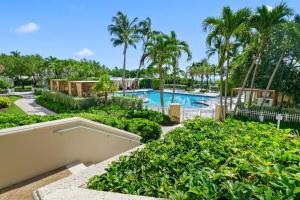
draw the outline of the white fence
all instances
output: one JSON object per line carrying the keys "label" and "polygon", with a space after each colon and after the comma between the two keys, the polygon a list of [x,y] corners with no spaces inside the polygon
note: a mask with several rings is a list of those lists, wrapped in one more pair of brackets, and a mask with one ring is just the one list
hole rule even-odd
{"label": "white fence", "polygon": [[285,121],[300,122],[300,114],[293,114],[274,112],[266,111],[248,110],[240,109],[239,111],[238,109],[237,115],[246,116],[259,119],[260,121],[269,120],[277,121],[278,119],[281,121]]}
{"label": "white fence", "polygon": [[239,109],[236,115],[239,116],[249,117],[250,119],[254,119],[262,121],[277,121],[277,128],[280,128],[280,124],[283,123],[293,123],[296,129],[300,129],[300,114],[292,114],[275,112],[267,111],[250,110],[244,109]]}

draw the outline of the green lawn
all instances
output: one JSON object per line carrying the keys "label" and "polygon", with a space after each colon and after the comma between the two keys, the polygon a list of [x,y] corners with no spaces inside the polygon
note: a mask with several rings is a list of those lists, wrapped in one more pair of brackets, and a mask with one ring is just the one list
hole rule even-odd
{"label": "green lawn", "polygon": [[11,96],[9,97],[12,102],[11,106],[4,111],[4,113],[17,114],[25,114],[25,112],[16,105],[15,104],[14,102],[17,100],[23,98],[19,96]]}

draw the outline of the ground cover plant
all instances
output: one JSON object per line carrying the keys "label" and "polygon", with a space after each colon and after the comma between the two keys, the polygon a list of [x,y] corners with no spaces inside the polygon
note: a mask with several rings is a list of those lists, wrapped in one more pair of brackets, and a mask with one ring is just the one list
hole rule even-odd
{"label": "ground cover plant", "polygon": [[91,177],[88,183],[88,188],[92,189],[174,199],[296,199],[300,197],[300,169],[299,165],[300,155],[300,138],[290,134],[288,130],[278,130],[274,125],[255,122],[245,122],[229,119],[222,123],[211,120],[196,119],[198,120],[185,122],[184,127],[176,129],[167,135],[164,139],[148,143],[143,150],[134,152],[130,157],[121,157],[120,160],[111,164],[104,175]]}

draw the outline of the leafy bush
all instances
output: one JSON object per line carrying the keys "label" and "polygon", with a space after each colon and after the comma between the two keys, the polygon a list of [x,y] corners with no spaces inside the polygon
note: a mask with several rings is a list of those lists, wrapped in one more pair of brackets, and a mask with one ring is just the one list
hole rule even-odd
{"label": "leafy bush", "polygon": [[75,112],[75,111],[68,107],[67,107],[64,105],[60,103],[57,103],[45,98],[44,96],[36,96],[35,101],[36,99],[36,103],[37,103],[48,109],[53,111],[57,113],[68,113]]}
{"label": "leafy bush", "polygon": [[112,99],[112,104],[121,106],[121,107],[129,109],[142,109],[143,105],[143,100],[139,98],[135,97],[127,96],[113,96]]}
{"label": "leafy bush", "polygon": [[143,110],[130,110],[128,113],[127,117],[130,118],[141,118],[148,119],[162,125],[171,125],[172,123],[169,116],[166,115],[160,112],[146,109],[141,109]]}
{"label": "leafy bush", "polygon": [[161,133],[161,128],[157,123],[144,119],[130,119],[115,117],[110,115],[104,111],[101,112],[93,113],[69,113],[53,115],[41,116],[33,115],[11,114],[0,113],[0,129],[5,128],[13,127],[43,122],[71,117],[80,117],[85,118],[90,120],[108,125],[114,127],[134,133],[142,137],[141,142],[147,142],[154,139],[158,139]]}
{"label": "leafy bush", "polygon": [[174,199],[300,199],[300,180],[299,176],[300,172],[299,162],[300,156],[299,152],[300,138],[289,134],[289,130],[278,130],[273,125],[254,122],[243,122],[230,119],[222,123],[211,120],[204,120],[198,119],[194,121],[186,121],[185,127],[176,129],[167,135],[164,140],[158,140],[147,144],[144,149],[134,152],[131,156],[121,157],[119,161],[112,163],[104,175],[92,177],[88,183],[88,188],[92,189]]}
{"label": "leafy bush", "polygon": [[44,90],[43,88],[34,88],[34,95],[38,96],[36,95],[42,95],[42,94]]}
{"label": "leafy bush", "polygon": [[97,105],[98,102],[96,97],[81,98],[79,97],[74,97],[58,92],[44,91],[43,90],[42,95],[48,101],[61,104],[63,106],[67,109],[78,110],[80,110],[84,109]]}
{"label": "leafy bush", "polygon": [[140,135],[142,138],[142,142],[144,143],[153,140],[159,139],[159,138],[161,134],[161,130],[160,126],[156,123],[148,120],[139,118],[137,118],[129,120],[128,127],[128,131]]}
{"label": "leafy bush", "polygon": [[0,129],[14,127],[19,126],[32,124],[36,123],[49,121],[59,119],[65,118],[61,115],[51,115],[41,116],[35,115],[17,114],[12,114],[0,113]]}
{"label": "leafy bush", "polygon": [[8,89],[10,85],[8,82],[2,79],[0,79],[0,89]]}
{"label": "leafy bush", "polygon": [[11,100],[7,97],[0,97],[0,110],[2,108],[6,108],[10,106],[11,104]]}
{"label": "leafy bush", "polygon": [[151,88],[155,90],[158,90],[159,88],[159,79],[152,79],[151,82]]}
{"label": "leafy bush", "polygon": [[142,88],[151,88],[151,80],[153,79],[144,79],[146,78],[142,79],[139,81],[139,87]]}

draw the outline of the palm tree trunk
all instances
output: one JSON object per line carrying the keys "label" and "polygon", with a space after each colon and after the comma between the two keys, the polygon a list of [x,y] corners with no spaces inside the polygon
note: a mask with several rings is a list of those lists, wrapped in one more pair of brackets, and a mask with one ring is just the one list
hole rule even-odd
{"label": "palm tree trunk", "polygon": [[249,105],[253,104],[252,103],[253,93],[254,83],[255,79],[258,66],[256,63],[255,66],[251,82],[250,90],[249,101]]}
{"label": "palm tree trunk", "polygon": [[233,113],[236,114],[237,110],[237,108],[238,108],[241,101],[241,96],[246,86],[246,84],[251,73],[253,69],[257,62],[257,60],[259,60],[261,53],[264,47],[264,42],[262,41],[257,53],[249,69],[243,82],[241,90],[239,90],[238,95],[237,101],[235,106],[234,109]]}
{"label": "palm tree trunk", "polygon": [[224,96],[225,100],[224,106],[225,108],[225,115],[227,112],[227,100],[228,86],[229,72],[229,50],[227,50],[227,67],[226,74],[225,89],[225,98]]}
{"label": "palm tree trunk", "polygon": [[221,121],[224,121],[225,117],[224,116],[223,99],[222,90],[223,92],[223,65],[220,70],[220,98],[221,114]]}
{"label": "palm tree trunk", "polygon": [[270,78],[267,86],[263,96],[262,105],[261,103],[260,108],[261,110],[266,99],[266,95],[267,97],[266,93],[268,92],[265,92],[269,90],[275,76],[275,75],[279,68],[284,57],[286,49],[284,49],[283,53],[282,53],[280,58],[276,65],[275,69],[274,69],[272,74]]}
{"label": "palm tree trunk", "polygon": [[127,50],[127,46],[125,43],[124,47],[123,58],[123,69],[122,80],[122,84],[123,96],[125,96],[125,86],[126,88],[125,83],[125,76],[126,70],[125,72],[126,68],[126,56]]}
{"label": "palm tree trunk", "polygon": [[174,66],[173,71],[173,89],[172,98],[171,102],[174,103],[175,89],[176,76],[176,72],[175,67],[177,66]]}
{"label": "palm tree trunk", "polygon": [[105,92],[105,106],[107,104],[107,100],[108,94],[109,93]]}
{"label": "palm tree trunk", "polygon": [[162,113],[165,114],[164,103],[164,90],[163,75],[163,70],[161,65],[157,66],[159,67],[159,81],[160,97],[161,105]]}

